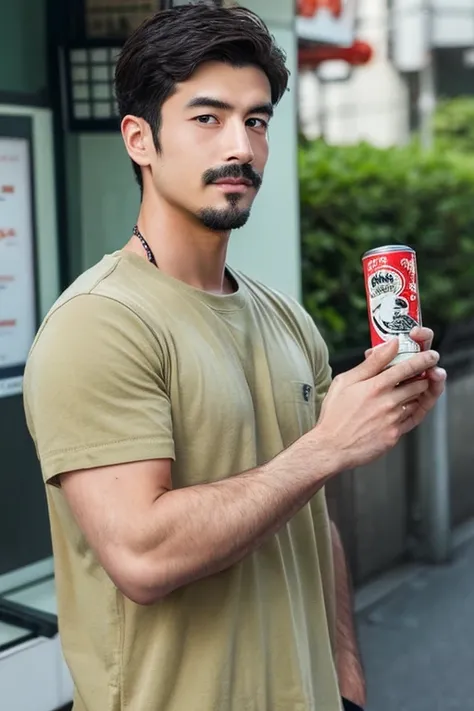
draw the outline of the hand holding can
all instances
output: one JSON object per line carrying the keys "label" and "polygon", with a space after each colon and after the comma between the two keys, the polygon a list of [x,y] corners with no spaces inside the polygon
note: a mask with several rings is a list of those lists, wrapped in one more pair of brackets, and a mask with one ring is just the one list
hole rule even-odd
{"label": "hand holding can", "polygon": [[366,252],[362,257],[372,347],[378,346],[394,337],[398,338],[399,343],[398,354],[389,365],[393,365],[409,358],[420,351],[420,345],[409,337],[414,327],[421,326],[421,313],[416,255],[412,248],[401,245],[389,245]]}

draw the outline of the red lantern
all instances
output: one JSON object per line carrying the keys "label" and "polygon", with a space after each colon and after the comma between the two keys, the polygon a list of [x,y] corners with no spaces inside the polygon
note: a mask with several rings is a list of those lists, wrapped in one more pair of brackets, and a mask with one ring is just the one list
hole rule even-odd
{"label": "red lantern", "polygon": [[299,16],[310,18],[314,16],[320,9],[325,8],[336,17],[338,17],[342,14],[343,6],[343,0],[298,0],[297,5],[297,12]]}
{"label": "red lantern", "polygon": [[[300,46],[298,52],[298,63],[300,68],[316,69],[322,62],[334,60],[342,60],[353,66],[360,66],[366,64],[373,58],[373,48],[365,42],[355,40],[350,48],[327,44],[315,44],[307,46]],[[320,9],[325,8],[338,19],[344,11],[344,0],[297,0],[297,12],[300,17],[311,18],[315,16]]]}
{"label": "red lantern", "polygon": [[360,41],[355,41],[351,47],[343,47],[327,45],[323,45],[308,47],[300,47],[298,51],[298,63],[300,68],[308,68],[313,69],[319,66],[322,62],[334,60],[342,60],[353,66],[360,66],[366,64],[371,60],[373,53],[371,46],[364,42]]}

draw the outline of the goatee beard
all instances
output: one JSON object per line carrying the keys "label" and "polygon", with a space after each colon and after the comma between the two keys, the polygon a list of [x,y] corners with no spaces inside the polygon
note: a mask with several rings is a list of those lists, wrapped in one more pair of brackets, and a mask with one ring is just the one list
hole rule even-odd
{"label": "goatee beard", "polygon": [[[250,214],[250,208],[238,208],[242,197],[241,193],[229,193],[226,196],[228,208],[203,208],[197,215],[206,228],[218,232],[226,232],[243,227],[248,221]],[[207,186],[227,178],[247,180],[257,193],[262,183],[262,176],[249,164],[230,164],[206,171],[203,177],[203,184]]]}
{"label": "goatee beard", "polygon": [[205,208],[200,211],[199,218],[204,226],[209,229],[216,232],[226,232],[242,228],[247,222],[250,216],[250,209],[240,209],[235,205],[228,208],[219,209],[213,208]]}

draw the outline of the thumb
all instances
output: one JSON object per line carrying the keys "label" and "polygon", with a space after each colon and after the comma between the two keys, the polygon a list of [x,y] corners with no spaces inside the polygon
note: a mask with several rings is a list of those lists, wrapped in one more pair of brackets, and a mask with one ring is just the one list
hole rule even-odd
{"label": "thumb", "polygon": [[351,370],[348,374],[351,382],[356,382],[369,379],[379,374],[388,366],[398,353],[399,343],[399,339],[395,337],[382,344],[371,349],[367,354],[366,360]]}

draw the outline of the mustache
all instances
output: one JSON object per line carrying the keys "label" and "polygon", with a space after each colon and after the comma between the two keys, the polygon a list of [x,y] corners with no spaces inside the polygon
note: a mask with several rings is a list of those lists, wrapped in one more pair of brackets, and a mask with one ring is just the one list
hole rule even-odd
{"label": "mustache", "polygon": [[257,172],[250,164],[229,164],[229,165],[218,168],[209,169],[204,173],[203,178],[204,185],[209,185],[217,181],[227,178],[248,180],[257,191],[260,188],[262,183],[262,175]]}

